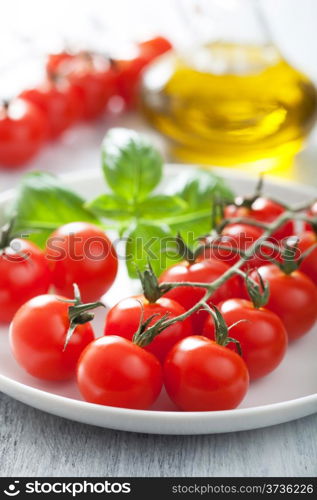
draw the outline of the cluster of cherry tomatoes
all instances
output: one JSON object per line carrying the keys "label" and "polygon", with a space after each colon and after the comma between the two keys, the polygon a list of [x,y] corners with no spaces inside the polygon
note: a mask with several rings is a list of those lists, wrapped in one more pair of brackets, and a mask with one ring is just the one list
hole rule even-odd
{"label": "cluster of cherry tomatoes", "polygon": [[[155,402],[164,385],[169,396],[179,409],[186,411],[228,410],[238,406],[248,390],[249,382],[267,375],[279,365],[285,354],[288,343],[306,334],[317,320],[317,237],[313,225],[307,224],[298,237],[297,252],[313,249],[308,256],[299,261],[299,254],[294,255],[293,264],[297,261],[300,269],[283,268],[283,259],[276,256],[275,263],[270,262],[262,255],[251,257],[252,266],[247,275],[259,290],[270,290],[265,308],[250,299],[241,273],[234,273],[215,290],[205,304],[205,308],[188,315],[187,311],[200,301],[206,292],[204,288],[223,276],[239,258],[265,231],[263,224],[270,224],[284,212],[284,206],[261,195],[248,203],[239,200],[225,208],[225,217],[231,217],[231,221],[222,232],[222,253],[217,245],[213,254],[209,248],[192,259],[176,263],[166,270],[154,284],[155,293],[125,298],[106,313],[103,335],[97,340],[90,324],[92,308],[101,304],[96,301],[109,289],[116,277],[118,261],[115,250],[107,237],[98,227],[85,223],[72,223],[59,228],[48,241],[46,251],[42,252],[34,245],[23,240],[14,240],[19,252],[4,247],[0,257],[0,320],[11,321],[10,339],[13,355],[21,366],[31,375],[47,380],[64,380],[76,376],[81,395],[88,402],[125,408],[147,409]],[[294,233],[294,221],[288,221],[267,239],[266,251],[272,242],[287,241]],[[149,329],[169,321],[166,329],[144,342]],[[72,300],[72,283],[77,283],[83,295]],[[317,216],[317,204],[311,207],[308,215]],[[235,252],[229,255],[228,233],[232,236],[230,243]],[[52,284],[57,295],[46,293]]]}
{"label": "cluster of cherry tomatoes", "polygon": [[75,53],[65,52],[49,55],[46,64],[46,78],[38,87],[25,90],[16,98],[9,102],[4,102],[0,107],[0,165],[11,167],[22,165],[31,159],[40,149],[47,140],[57,138],[67,129],[80,120],[92,120],[103,114],[113,96],[120,96],[126,108],[131,108],[135,103],[138,85],[143,68],[158,56],[171,49],[171,43],[163,37],[157,37],[138,44],[135,48],[136,55],[132,58],[119,60],[115,60],[96,53],[86,52]]}

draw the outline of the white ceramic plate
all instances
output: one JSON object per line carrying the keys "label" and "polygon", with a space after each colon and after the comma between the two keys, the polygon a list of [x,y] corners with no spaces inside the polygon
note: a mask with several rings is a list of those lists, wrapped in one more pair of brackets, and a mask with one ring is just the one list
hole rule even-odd
{"label": "white ceramic plate", "polygon": [[[109,428],[138,432],[169,434],[200,434],[228,432],[257,428],[280,423],[306,416],[317,411],[317,365],[316,361],[317,343],[317,326],[309,334],[291,345],[283,362],[274,373],[252,384],[246,398],[238,409],[218,412],[185,413],[177,411],[163,392],[151,411],[141,411],[99,406],[82,401],[74,382],[60,383],[44,383],[24,373],[12,358],[9,348],[7,328],[0,328],[0,390],[9,395],[23,402],[41,410],[77,421]],[[311,199],[316,195],[316,191],[310,188],[288,183],[279,183],[266,182],[266,192],[286,202],[298,202]],[[90,199],[104,190],[100,171],[95,171],[64,176],[64,181],[86,197]],[[221,170],[221,175],[226,176],[237,194],[246,194],[252,192],[255,180],[242,174]],[[112,305],[122,296],[122,289],[126,295],[133,291],[123,267],[111,292],[107,294],[107,304]],[[179,165],[171,165],[165,168],[170,183],[174,174],[187,167]],[[0,219],[2,218],[5,205],[12,196],[12,192],[7,192],[0,195]],[[99,311],[95,321],[95,330],[101,332],[102,315]]]}

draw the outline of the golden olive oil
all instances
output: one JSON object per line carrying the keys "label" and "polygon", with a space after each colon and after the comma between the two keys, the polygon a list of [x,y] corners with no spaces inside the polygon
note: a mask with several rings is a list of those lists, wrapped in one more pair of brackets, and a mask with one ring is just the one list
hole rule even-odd
{"label": "golden olive oil", "polygon": [[164,56],[150,66],[144,74],[142,90],[142,107],[150,122],[173,141],[173,151],[179,159],[192,162],[228,166],[247,164],[255,165],[264,170],[277,166],[298,152],[313,124],[316,110],[316,90],[308,78],[285,61],[274,46],[255,47],[257,46],[214,43],[201,48],[198,52],[184,56],[173,54]]}

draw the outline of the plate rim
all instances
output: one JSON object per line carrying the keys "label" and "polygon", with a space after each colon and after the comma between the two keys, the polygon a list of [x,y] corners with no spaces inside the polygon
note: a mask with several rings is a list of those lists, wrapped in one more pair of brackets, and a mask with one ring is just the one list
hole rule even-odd
{"label": "plate rim", "polygon": [[[304,404],[316,403],[316,413],[317,411],[317,393],[312,394],[289,400],[261,405],[245,408],[238,408],[230,410],[212,411],[196,412],[192,411],[186,412],[182,411],[150,410],[131,409],[101,405],[56,394],[40,389],[31,386],[15,380],[0,373],[0,380],[7,386],[15,386],[28,392],[36,394],[41,394],[44,398],[57,400],[61,403],[65,403],[79,406],[83,405],[87,408],[93,408],[100,412],[106,410],[115,413],[123,413],[127,415],[131,414],[141,416],[150,414],[152,417],[159,416],[186,419],[189,417],[193,418],[199,416],[213,417],[230,416],[232,417],[237,414],[241,415],[253,413],[264,413],[273,409],[281,410],[288,406],[293,407]],[[0,385],[0,390],[3,390]]]}

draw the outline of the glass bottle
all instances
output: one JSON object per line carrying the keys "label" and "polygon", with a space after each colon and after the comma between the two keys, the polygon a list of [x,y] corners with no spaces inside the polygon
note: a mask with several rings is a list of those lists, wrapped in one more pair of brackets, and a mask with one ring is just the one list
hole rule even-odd
{"label": "glass bottle", "polygon": [[147,118],[157,129],[170,138],[173,156],[181,160],[195,163],[225,166],[250,166],[262,171],[281,166],[290,161],[300,149],[314,122],[317,104],[315,88],[308,78],[289,64],[270,40],[269,31],[257,0],[183,0],[176,3],[185,19],[190,41],[177,51],[163,56],[149,67],[144,74],[141,95],[141,105]]}

